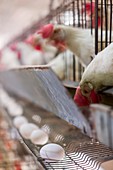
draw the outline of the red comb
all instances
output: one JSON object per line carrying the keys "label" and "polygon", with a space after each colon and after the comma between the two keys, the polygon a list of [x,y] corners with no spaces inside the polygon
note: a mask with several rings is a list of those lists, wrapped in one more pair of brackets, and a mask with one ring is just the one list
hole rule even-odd
{"label": "red comb", "polygon": [[88,106],[92,103],[100,103],[101,99],[100,95],[98,95],[93,89],[91,92],[90,96],[88,97],[82,95],[80,86],[79,86],[76,91],[74,98],[74,100],[77,105],[81,107],[84,106]]}
{"label": "red comb", "polygon": [[44,38],[48,38],[52,35],[54,27],[52,24],[48,24],[44,26],[36,33],[43,35],[41,36]]}
{"label": "red comb", "polygon": [[91,12],[91,10],[93,14],[95,11],[95,2],[90,3],[92,2],[88,2],[86,3],[84,8],[82,8],[82,13],[86,11],[90,16]]}
{"label": "red comb", "polygon": [[42,49],[41,45],[37,45],[33,47],[36,48],[34,49],[41,51],[42,51]]}

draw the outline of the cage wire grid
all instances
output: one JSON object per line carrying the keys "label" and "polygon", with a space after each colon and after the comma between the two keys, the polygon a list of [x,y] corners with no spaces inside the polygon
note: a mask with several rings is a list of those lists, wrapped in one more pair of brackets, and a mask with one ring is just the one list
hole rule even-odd
{"label": "cage wire grid", "polygon": [[[95,54],[102,50],[110,44],[113,40],[112,30],[113,24],[112,17],[113,19],[113,4],[112,0],[64,0],[62,4],[55,10],[54,10],[50,8],[50,12],[49,13],[46,17],[35,23],[28,29],[23,31],[23,33],[14,39],[10,41],[7,45],[8,45],[15,42],[24,40],[26,38],[31,34],[33,33],[42,26],[48,23],[60,24],[67,25],[75,27],[80,27],[84,29],[89,29],[94,38],[95,50]],[[79,82],[81,79],[82,75],[84,71],[84,67],[79,62],[78,58],[71,53],[70,54],[64,53],[65,71],[65,79]],[[70,60],[73,60],[72,64],[69,68],[67,63],[68,61],[67,56],[70,56]]]}
{"label": "cage wire grid", "polygon": [[[25,100],[25,103],[22,99],[15,96],[17,102],[23,106],[24,108],[24,115],[29,121],[38,125],[39,127],[44,129],[44,130],[49,132],[50,136],[49,135],[50,141],[48,142],[51,142],[59,144],[64,148],[65,152],[65,157],[63,160],[59,161],[43,159],[40,155],[40,150],[43,145],[37,145],[33,144],[30,140],[24,139],[19,132],[20,138],[21,143],[25,144],[39,162],[40,162],[44,169],[55,170],[59,169],[60,170],[69,170],[67,169],[74,170],[99,170],[100,167],[103,162],[113,159],[113,151],[108,147],[96,140],[88,137],[81,133],[80,130],[73,126],[68,124],[63,120],[60,119],[50,112],[48,112]],[[12,116],[11,118],[9,114],[10,119],[14,119],[13,118]],[[38,110],[38,114],[37,116],[37,112]],[[58,128],[55,127],[57,126]],[[70,133],[67,132],[69,131]]]}
{"label": "cage wire grid", "polygon": [[[63,100],[62,95],[66,98],[65,91],[63,93],[63,85],[60,90],[60,82],[56,80],[56,75],[54,78],[54,74],[51,75],[51,70],[47,70],[47,68],[40,70],[40,67],[35,70],[31,68],[24,69],[14,70],[7,71],[0,76],[1,81],[4,86],[10,93],[14,97],[16,101],[24,110],[23,114],[28,120],[28,122],[34,123],[41,128],[46,131],[49,135],[49,139],[48,143],[56,143],[60,145],[64,148],[66,155],[64,159],[60,161],[53,161],[41,158],[40,155],[40,150],[42,146],[32,144],[30,140],[26,140],[22,138],[24,142],[35,156],[37,160],[41,163],[44,168],[52,170],[53,169],[57,170],[58,169],[62,170],[63,169],[72,170],[76,169],[81,170],[99,170],[101,163],[113,159],[113,151],[105,145],[89,137],[81,132],[79,124],[80,119],[79,118],[76,120],[76,124],[72,125],[69,119],[65,118],[69,115],[74,120],[75,118],[73,114],[76,113],[76,119],[78,114],[79,117],[81,113],[76,111],[78,110],[73,110],[70,112],[67,107],[63,107],[69,104],[66,103],[61,105],[62,107],[58,105],[60,109],[60,113],[64,114],[66,108],[66,117],[63,114],[61,118],[61,116],[58,111],[58,109],[56,113],[54,109],[57,103],[56,97],[54,101],[53,96],[55,95],[59,97],[62,102]],[[49,98],[46,95],[51,88],[52,86],[52,91],[48,95],[54,102],[54,105],[50,106],[51,102],[49,102]],[[43,94],[45,100],[46,97],[46,102],[42,99],[42,95],[41,91],[47,88],[47,93]],[[49,109],[43,107],[48,101]],[[53,81],[55,85],[48,83],[48,79]],[[61,96],[55,92],[59,89]],[[81,120],[80,124],[84,124],[83,122],[82,115],[81,116],[82,122]],[[73,109],[70,102],[69,108]],[[23,100],[23,98],[29,101],[29,102]],[[10,80],[10,84],[6,83]],[[12,120],[15,117],[11,116]],[[42,86],[42,84],[45,85],[46,86]],[[48,88],[46,87],[51,86]]]}
{"label": "cage wire grid", "polygon": [[[102,50],[106,47],[112,42],[113,42],[113,37],[112,33],[113,23],[112,19],[113,15],[113,4],[112,0],[100,0],[102,1],[96,0],[95,3],[95,25],[96,23],[95,32],[95,51],[96,55],[100,50]],[[98,21],[98,16],[102,17],[101,18],[100,27]]]}
{"label": "cage wire grid", "polygon": [[[63,160],[59,161],[44,159],[40,156],[39,152],[42,146],[33,144],[30,140],[22,139],[37,159],[42,165],[45,169],[58,170],[56,169],[65,170],[69,170],[67,169],[74,170],[99,170],[101,163],[102,163],[111,159],[113,159],[113,151],[108,147],[96,140],[88,137],[83,134],[75,128],[71,127],[71,125],[70,125],[66,126],[66,121],[60,120],[55,116],[51,113],[50,114],[45,112],[45,111],[39,109],[38,114],[37,121],[40,117],[42,121],[40,124],[38,122],[38,126],[41,127],[41,126],[46,129],[44,130],[50,131],[50,141],[54,142],[61,145],[64,148],[66,156]],[[26,105],[24,114],[29,120],[33,119],[36,124],[36,113],[35,113],[37,109],[35,106],[31,105]],[[55,123],[58,128],[56,130],[55,125]],[[49,121],[47,121],[47,117],[49,117]],[[71,137],[72,133],[73,135],[73,140]],[[67,129],[64,130],[65,125]],[[70,130],[70,133],[66,133]],[[35,117],[35,119],[32,118]],[[61,129],[61,131],[58,130]]]}
{"label": "cage wire grid", "polygon": [[[112,38],[112,28],[113,24],[112,20],[113,10],[113,4],[112,0],[94,0],[96,1],[90,0],[65,0],[61,7],[59,8],[55,11],[51,11],[51,13],[45,19],[42,24],[50,22],[52,23],[59,24],[69,25],[75,27],[80,27],[84,29],[88,28],[95,37],[95,54],[97,54],[100,50],[104,49],[107,45],[113,41]],[[31,143],[31,142],[27,140],[23,141],[26,143],[37,158],[41,163],[45,169],[60,169],[83,170],[87,170],[92,168],[92,170],[98,170],[102,162],[106,161],[112,158],[113,158],[113,151],[112,151],[104,145],[94,141],[86,142],[80,144],[77,147],[75,142],[70,142],[66,145],[68,146],[62,146],[65,148],[66,152],[66,159],[58,162],[46,162],[48,161],[42,159],[39,154],[37,155],[38,151],[39,153],[40,146],[36,146]],[[76,81],[80,81],[82,74],[84,70],[83,66],[79,63],[78,59],[72,54],[71,53],[69,54],[73,60],[72,70],[72,74],[70,77],[70,71],[67,67],[67,63],[66,58],[64,53],[64,61],[66,66],[65,75],[65,79],[70,79]],[[92,5],[91,6],[90,8],[91,14],[89,18],[87,15],[86,7],[85,5],[88,1],[92,4],[95,2],[95,13],[92,12]],[[23,37],[19,37],[20,39],[24,37],[29,34],[31,31],[30,29]],[[101,18],[100,24],[99,26],[98,17],[99,15]],[[35,24],[32,28],[34,30],[37,28]],[[84,13],[81,13],[81,11],[84,7]],[[93,18],[94,20],[95,26],[93,26]],[[58,136],[57,132],[55,135]]]}
{"label": "cage wire grid", "polygon": [[[87,19],[86,16],[86,11],[85,9],[84,13],[81,12],[83,8],[84,10],[85,8],[86,1],[80,0],[76,1],[66,1],[62,6],[64,7],[61,7],[62,10],[57,11],[56,14],[53,15],[51,20],[49,21],[55,24],[61,24],[76,27],[82,27],[83,29],[91,27],[90,26],[91,20]],[[66,57],[67,53],[64,54],[65,70],[65,79],[76,81],[80,81],[82,74],[84,70],[84,68],[80,63],[77,57],[75,57],[72,53],[68,54],[73,61],[73,63],[70,68],[69,68],[67,64],[68,60]],[[91,32],[92,34],[92,31]]]}
{"label": "cage wire grid", "polygon": [[[113,4],[112,0],[75,0],[71,1],[66,1],[61,8],[62,10],[56,12],[56,16],[55,13],[52,17],[52,18],[51,22],[55,24],[62,24],[71,26],[76,27],[80,27],[84,29],[89,29],[91,30],[91,34],[94,36],[95,40],[95,54],[102,50],[106,47],[112,42],[113,42],[112,30],[113,24],[112,20],[113,10]],[[76,56],[75,58],[73,54],[73,62],[72,68],[71,77],[69,74],[70,70],[66,65],[65,70],[65,79],[68,79],[76,81],[80,81],[84,68],[80,63],[77,57]],[[87,9],[87,3],[90,3],[90,9]],[[65,55],[64,57],[65,63],[67,63]],[[93,5],[95,4],[95,9],[93,9]],[[89,11],[90,15],[89,17],[88,13]],[[84,10],[84,12],[81,11]],[[70,56],[72,55],[71,53]]]}

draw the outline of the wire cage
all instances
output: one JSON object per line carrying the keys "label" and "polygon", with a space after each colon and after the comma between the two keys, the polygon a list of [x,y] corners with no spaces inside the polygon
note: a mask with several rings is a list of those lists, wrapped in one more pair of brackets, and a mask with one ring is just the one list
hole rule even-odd
{"label": "wire cage", "polygon": [[[112,34],[112,30],[113,24],[112,20],[113,10],[113,4],[112,0],[66,0],[62,5],[59,10],[56,11],[56,13],[53,13],[52,16],[51,22],[55,24],[62,24],[71,26],[76,27],[80,27],[84,29],[90,29],[92,34],[94,38],[95,48],[95,54],[102,50],[113,41]],[[68,60],[66,59],[66,55],[68,54],[64,54],[65,64],[66,62],[65,73],[65,79],[77,81],[79,82],[81,78],[84,68],[80,63],[78,58],[71,53],[67,55],[69,55],[72,57],[70,57],[73,61],[72,68],[68,68],[67,64]],[[71,72],[70,74],[70,70],[72,70]],[[71,77],[70,75],[71,73]]]}
{"label": "wire cage", "polygon": [[[60,9],[55,12],[57,13],[53,13],[52,16],[51,22],[55,24],[61,24],[76,27],[80,27],[84,29],[88,29],[91,30],[91,34],[94,34],[94,20],[93,13],[95,12],[94,5],[95,2],[91,0],[90,1],[84,0],[66,0],[68,1],[64,1],[64,2],[60,8]],[[82,74],[84,70],[84,68],[79,61],[79,59],[71,53],[67,55],[70,55],[70,61],[72,58],[73,63],[71,66],[71,68],[69,68],[67,62],[68,62],[68,58],[66,57],[67,53],[65,54],[64,55],[64,59],[66,67],[65,68],[65,79],[71,80],[79,82],[81,78]]]}
{"label": "wire cage", "polygon": [[[48,23],[60,24],[67,25],[75,27],[80,27],[84,29],[89,28],[87,29],[91,30],[91,34],[94,34],[93,27],[93,17],[92,10],[94,13],[94,2],[93,0],[87,1],[89,0],[64,0],[60,7],[59,7],[55,10],[50,9],[50,11],[48,15],[44,18],[37,22],[32,25],[32,27],[26,30],[20,35],[7,44],[8,45],[18,41],[22,41],[23,40],[42,26]],[[84,68],[80,63],[77,57],[74,56],[73,53],[69,52],[64,53],[64,58],[65,66],[64,75],[65,73],[64,79],[75,81],[79,82],[81,78]],[[68,63],[70,59],[71,65],[69,66],[68,67]],[[86,8],[89,8],[87,10],[86,9]],[[88,3],[88,7],[87,6]],[[88,10],[88,12],[86,11]]]}
{"label": "wire cage", "polygon": [[[62,4],[55,10],[51,8],[49,13],[46,17],[35,23],[30,28],[26,30],[20,35],[7,44],[8,45],[16,41],[20,41],[23,40],[42,26],[48,23],[59,24],[61,24],[76,27],[80,27],[84,29],[89,29],[89,31],[93,37],[94,41],[95,49],[95,54],[102,50],[113,41],[112,30],[113,24],[112,20],[113,12],[113,1],[111,0],[64,0]],[[64,54],[64,58],[65,66],[64,75],[65,73],[64,79],[79,82],[81,79],[84,69],[84,68],[80,63],[79,59],[70,52],[69,51],[65,53]],[[71,60],[71,64],[70,67],[67,63]]]}
{"label": "wire cage", "polygon": [[113,42],[113,38],[112,33],[113,23],[112,19],[113,15],[113,1],[111,0],[96,0],[95,3],[95,52],[96,54],[100,51],[104,49],[106,47],[112,42]]}

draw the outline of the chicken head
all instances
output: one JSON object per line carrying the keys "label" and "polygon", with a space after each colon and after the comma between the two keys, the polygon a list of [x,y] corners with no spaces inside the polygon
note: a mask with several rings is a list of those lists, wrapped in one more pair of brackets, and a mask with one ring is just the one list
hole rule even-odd
{"label": "chicken head", "polygon": [[98,53],[92,61],[87,67],[84,72],[82,76],[82,78],[80,82],[80,86],[77,90],[74,98],[78,105],[82,106],[85,104],[86,106],[86,103],[85,103],[81,101],[82,99],[87,100],[88,100],[87,103],[88,106],[91,103],[97,103],[101,101],[100,95],[97,93],[105,88],[107,88],[113,86],[113,43],[110,43],[105,49]]}

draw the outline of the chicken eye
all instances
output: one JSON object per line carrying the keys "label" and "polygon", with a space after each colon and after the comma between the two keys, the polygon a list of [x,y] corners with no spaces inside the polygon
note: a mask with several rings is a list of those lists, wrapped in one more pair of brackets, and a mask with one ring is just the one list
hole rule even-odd
{"label": "chicken eye", "polygon": [[86,88],[84,88],[83,92],[82,92],[84,96],[88,97],[89,96],[91,91],[90,92],[90,88],[89,90],[86,86]]}
{"label": "chicken eye", "polygon": [[59,31],[57,30],[55,30],[54,33],[55,34]]}

